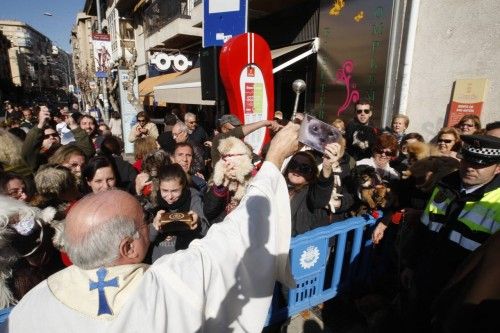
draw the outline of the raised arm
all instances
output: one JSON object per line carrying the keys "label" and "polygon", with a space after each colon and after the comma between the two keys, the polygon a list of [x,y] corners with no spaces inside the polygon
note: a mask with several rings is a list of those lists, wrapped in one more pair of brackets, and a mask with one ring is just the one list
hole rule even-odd
{"label": "raised arm", "polygon": [[267,127],[274,131],[274,132],[280,129],[281,127],[276,121],[264,120],[260,121],[258,121],[253,123],[242,125],[242,129],[244,136],[245,136],[263,127]]}

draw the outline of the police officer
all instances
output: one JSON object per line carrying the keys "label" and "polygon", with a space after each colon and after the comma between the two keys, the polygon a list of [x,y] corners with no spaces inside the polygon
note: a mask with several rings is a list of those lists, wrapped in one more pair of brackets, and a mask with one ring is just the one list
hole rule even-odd
{"label": "police officer", "polygon": [[402,285],[412,290],[417,297],[410,303],[410,308],[416,309],[411,317],[417,321],[412,325],[416,331],[427,330],[430,316],[429,308],[433,300],[442,289],[458,267],[469,254],[475,250],[500,228],[500,138],[488,135],[461,135],[464,143],[461,152],[462,158],[459,170],[450,174],[442,179],[434,190],[412,238],[408,252],[402,254],[402,261],[406,266],[402,273]]}

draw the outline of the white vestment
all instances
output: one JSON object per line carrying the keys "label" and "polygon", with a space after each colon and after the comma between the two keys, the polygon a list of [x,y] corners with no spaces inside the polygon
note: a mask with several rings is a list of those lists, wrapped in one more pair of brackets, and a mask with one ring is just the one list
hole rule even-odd
{"label": "white vestment", "polygon": [[[89,280],[97,281],[96,270],[85,271],[75,267],[70,267],[53,275],[29,292],[13,310],[3,330],[15,332],[172,332],[261,332],[271,303],[275,279],[279,280],[290,286],[292,282],[288,267],[288,255],[290,243],[290,208],[287,188],[284,179],[274,164],[266,161],[247,189],[247,193],[239,205],[223,222],[212,226],[205,238],[193,241],[188,249],[164,256],[148,268],[141,265],[131,265],[110,267],[104,280],[108,281],[116,277],[120,287],[105,287],[104,292],[113,314],[97,315],[99,301],[97,289],[89,290]],[[121,275],[124,270],[127,277],[122,280]],[[87,310],[78,310],[79,305]]]}

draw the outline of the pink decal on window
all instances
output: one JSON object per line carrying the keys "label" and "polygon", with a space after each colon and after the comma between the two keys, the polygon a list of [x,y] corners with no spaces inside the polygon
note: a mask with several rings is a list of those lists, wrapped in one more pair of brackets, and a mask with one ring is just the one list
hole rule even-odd
{"label": "pink decal on window", "polygon": [[346,88],[346,98],[343,105],[339,107],[337,114],[338,117],[348,108],[351,103],[355,103],[359,100],[360,96],[359,91],[355,89],[356,85],[350,82],[351,80],[351,74],[354,68],[353,62],[350,60],[346,60],[341,69],[338,69],[336,75],[337,80],[343,82]]}

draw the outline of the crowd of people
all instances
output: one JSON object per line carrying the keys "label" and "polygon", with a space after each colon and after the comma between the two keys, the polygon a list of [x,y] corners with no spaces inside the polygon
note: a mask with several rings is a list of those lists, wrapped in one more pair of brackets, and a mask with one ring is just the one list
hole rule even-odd
{"label": "crowd of people", "polygon": [[[341,134],[338,141],[324,145],[322,153],[297,143],[297,133],[303,114],[288,122],[278,110],[274,119],[243,125],[235,115],[222,115],[213,134],[208,132],[197,121],[197,113],[175,111],[167,114],[163,126],[153,123],[146,112],[139,112],[127,138],[122,137],[120,114],[115,112],[108,123],[78,110],[78,105],[53,110],[44,105],[25,107],[5,104],[6,117],[0,128],[0,193],[2,224],[0,248],[0,308],[15,306],[11,324],[26,328],[32,324],[18,324],[17,318],[33,311],[30,306],[41,306],[50,291],[62,305],[94,318],[118,319],[95,326],[97,330],[118,331],[134,318],[143,323],[134,312],[139,304],[127,305],[116,282],[117,291],[101,292],[112,276],[123,276],[127,296],[138,287],[143,294],[138,299],[142,314],[151,311],[145,318],[155,321],[154,313],[163,311],[184,317],[192,308],[198,309],[192,321],[173,323],[161,318],[157,326],[185,332],[209,327],[208,331],[224,332],[236,321],[241,330],[262,329],[262,319],[253,323],[247,312],[263,315],[262,302],[248,299],[260,297],[267,302],[276,279],[287,282],[287,274],[275,272],[288,248],[290,237],[355,216],[384,214],[370,236],[377,247],[385,243],[384,260],[389,263],[384,273],[402,277],[393,281],[395,293],[404,304],[399,312],[402,331],[438,330],[449,331],[468,320],[480,320],[485,301],[500,298],[495,287],[473,292],[485,272],[480,262],[470,263],[468,271],[462,268],[469,256],[488,256],[488,249],[498,247],[496,234],[500,226],[500,121],[483,126],[477,116],[465,115],[455,127],[443,127],[429,143],[418,132],[407,133],[410,121],[406,115],[394,114],[390,128],[376,128],[370,121],[375,111],[369,101],[361,100],[354,106],[354,118],[346,124],[339,118],[331,123]],[[256,153],[242,139],[259,128],[267,128],[274,140]],[[63,284],[78,276],[87,285],[84,291],[64,291]],[[285,218],[290,222],[265,231],[256,231],[252,221],[265,220],[272,226]],[[123,139],[134,144],[133,162],[123,154]],[[178,289],[175,296],[166,295],[179,288],[192,300],[172,311],[183,295]],[[43,280],[48,285],[42,289],[37,287],[29,300],[23,297]],[[87,327],[95,327],[80,317],[76,322]],[[50,299],[48,308],[61,310],[57,304]],[[119,271],[120,265],[133,265],[131,270]],[[474,311],[475,318],[463,316]]]}

